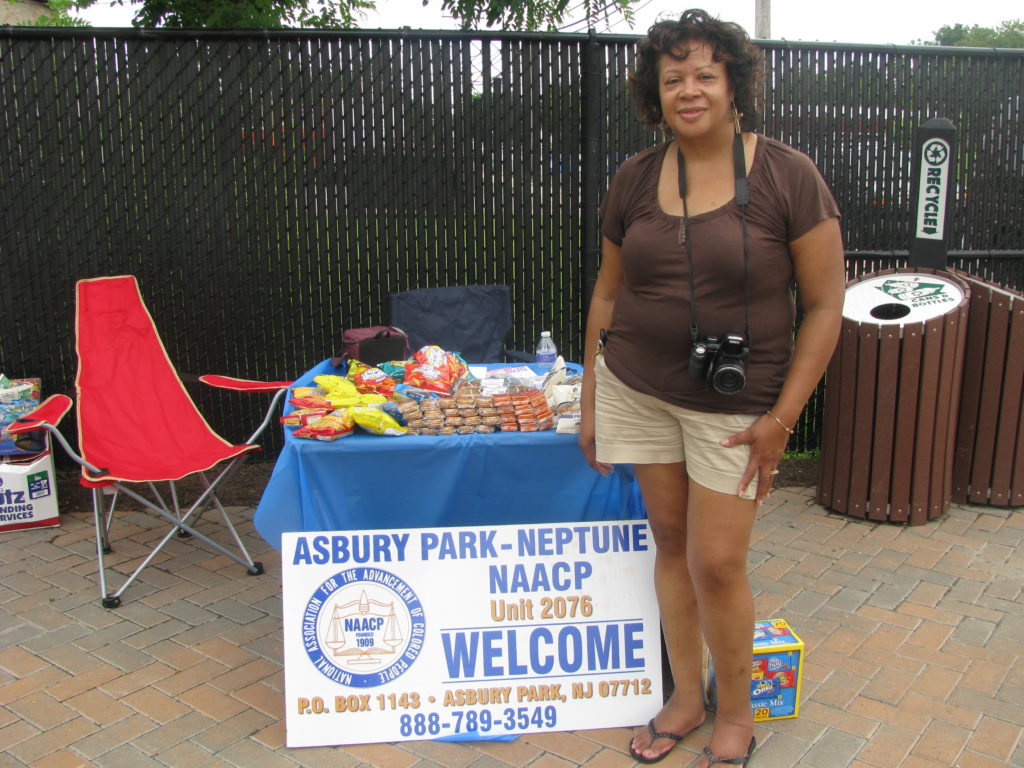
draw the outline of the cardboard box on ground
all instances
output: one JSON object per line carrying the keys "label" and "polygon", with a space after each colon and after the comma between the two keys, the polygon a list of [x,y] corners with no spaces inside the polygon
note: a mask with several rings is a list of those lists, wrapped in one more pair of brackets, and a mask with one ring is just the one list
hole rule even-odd
{"label": "cardboard box on ground", "polygon": [[10,424],[36,407],[40,398],[40,380],[36,378],[11,380],[0,373],[0,531],[59,526],[59,518],[53,458],[46,438],[40,444],[27,449],[24,441],[15,442],[15,437],[7,429]]}
{"label": "cardboard box on ground", "polygon": [[[751,706],[755,721],[762,721],[798,717],[799,710],[804,644],[784,619],[754,621],[753,656],[751,676]],[[716,706],[715,676],[713,663],[708,661],[707,696],[712,707]]]}

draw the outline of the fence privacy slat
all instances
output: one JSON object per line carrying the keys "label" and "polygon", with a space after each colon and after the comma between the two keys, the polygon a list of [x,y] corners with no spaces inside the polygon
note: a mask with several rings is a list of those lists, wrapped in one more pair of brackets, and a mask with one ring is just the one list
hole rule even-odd
{"label": "fence privacy slat", "polygon": [[[387,323],[387,297],[391,292],[449,284],[498,283],[511,285],[516,309],[510,347],[530,350],[541,330],[550,328],[567,359],[582,357],[584,314],[598,259],[597,203],[624,158],[666,139],[660,130],[638,124],[626,82],[639,36],[392,31],[109,30],[4,28],[0,40],[0,251],[3,255],[1,365],[7,375],[41,377],[46,392],[72,391],[76,363],[73,346],[73,284],[79,278],[135,273],[175,363],[183,371],[275,379],[291,378],[332,353],[343,328]],[[958,126],[957,178],[947,219],[953,266],[1004,285],[1024,288],[1024,151],[1020,137],[1020,94],[1024,92],[1024,51],[766,42],[762,132],[802,150],[818,164],[839,202],[850,277],[905,264],[912,216],[909,194],[914,129],[929,117],[946,116]],[[229,393],[196,389],[192,394],[216,430],[239,441],[253,431],[260,409]],[[823,387],[818,387],[796,428],[790,450],[817,450],[824,421]],[[276,456],[281,435],[268,436],[265,456]]]}

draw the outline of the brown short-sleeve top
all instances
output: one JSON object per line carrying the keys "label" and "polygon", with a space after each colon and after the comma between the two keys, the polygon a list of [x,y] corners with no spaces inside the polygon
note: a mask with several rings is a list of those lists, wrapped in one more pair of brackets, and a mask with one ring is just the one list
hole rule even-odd
{"label": "brown short-sleeve top", "polygon": [[688,374],[691,312],[688,257],[679,237],[681,217],[666,213],[658,203],[658,182],[665,153],[674,145],[668,142],[627,159],[617,172],[601,205],[602,234],[621,247],[623,280],[616,298],[604,354],[609,370],[630,387],[682,407],[705,412],[756,413],[772,407],[786,377],[792,355],[795,312],[792,289],[794,270],[788,243],[802,236],[823,220],[840,215],[835,200],[810,158],[780,142],[759,135],[748,179],[750,198],[746,213],[749,244],[749,291],[745,291],[741,215],[733,200],[720,208],[690,217],[688,229],[700,336],[719,336],[744,330],[745,293],[749,293],[749,353],[746,360],[747,384],[741,392],[724,396]]}

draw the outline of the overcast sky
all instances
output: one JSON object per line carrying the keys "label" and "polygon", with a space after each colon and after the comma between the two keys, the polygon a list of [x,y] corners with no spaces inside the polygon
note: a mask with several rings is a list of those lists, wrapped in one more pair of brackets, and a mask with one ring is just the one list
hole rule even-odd
{"label": "overcast sky", "polygon": [[[995,27],[1002,21],[1024,18],[1021,0],[847,0],[843,2],[824,2],[820,0],[771,0],[771,39],[872,43],[911,44],[921,40],[933,40],[935,31],[944,25],[962,24]],[[442,15],[440,0],[430,0],[425,8],[420,0],[378,0],[379,11],[366,16],[360,27],[394,29],[406,26],[425,29],[451,29],[458,25]],[[676,15],[688,5],[668,0],[637,0],[635,26],[631,29],[624,19],[618,18],[609,26],[598,26],[598,32],[644,33],[649,25],[661,17]],[[740,24],[754,36],[754,0],[705,0],[695,3],[714,15]],[[132,15],[131,6],[116,6],[102,0],[83,14],[95,26],[128,26]],[[567,31],[585,31],[585,26],[567,23]],[[571,5],[582,4],[582,0],[570,0]]]}

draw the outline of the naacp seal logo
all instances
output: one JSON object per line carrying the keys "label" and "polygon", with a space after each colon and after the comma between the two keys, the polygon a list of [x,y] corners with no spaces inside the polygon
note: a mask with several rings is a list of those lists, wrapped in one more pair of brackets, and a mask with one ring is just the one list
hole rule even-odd
{"label": "naacp seal logo", "polygon": [[361,688],[379,686],[397,678],[409,668],[420,654],[425,634],[425,621],[421,604],[415,592],[400,577],[375,567],[362,567],[343,571],[327,580],[315,591],[305,609],[302,622],[303,645],[313,665],[323,674],[335,682]]}

